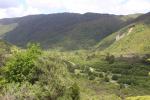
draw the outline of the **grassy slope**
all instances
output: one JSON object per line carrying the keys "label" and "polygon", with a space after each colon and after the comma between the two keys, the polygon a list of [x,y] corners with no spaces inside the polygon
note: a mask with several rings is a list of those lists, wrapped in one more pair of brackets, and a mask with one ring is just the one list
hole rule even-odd
{"label": "grassy slope", "polygon": [[123,20],[127,21],[126,20],[134,19],[140,16],[141,14],[142,16],[142,13],[138,13],[136,14],[130,14],[125,16],[121,16]]}
{"label": "grassy slope", "polygon": [[[146,15],[146,17],[144,16],[142,16],[138,18],[131,24],[123,28],[117,32],[112,34],[104,39],[95,47],[99,50],[104,50],[106,52],[110,52],[116,54],[121,54],[138,53],[142,54],[149,53],[150,53],[150,45],[149,47],[150,41],[150,30],[149,15]],[[116,40],[116,38],[118,34],[124,34],[124,37],[118,40]]]}
{"label": "grassy slope", "polygon": [[11,23],[13,24],[3,25],[0,24],[0,36],[4,34],[13,30],[17,25],[16,23]]}
{"label": "grassy slope", "polygon": [[[146,25],[141,23],[139,24],[138,24],[134,27],[133,28],[132,32],[128,35],[124,36],[123,38],[118,41],[115,42],[110,46],[106,49],[106,52],[119,53],[123,54],[126,53],[124,54],[131,53],[139,53],[141,54],[150,53],[150,45],[149,47],[150,41],[150,25]],[[112,39],[115,37],[111,38]],[[127,30],[129,30],[128,28]]]}

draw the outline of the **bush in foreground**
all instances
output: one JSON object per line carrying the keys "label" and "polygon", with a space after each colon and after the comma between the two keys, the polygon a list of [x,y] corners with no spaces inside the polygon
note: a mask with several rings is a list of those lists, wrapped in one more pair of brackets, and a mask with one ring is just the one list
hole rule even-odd
{"label": "bush in foreground", "polygon": [[33,44],[28,46],[27,50],[19,50],[13,54],[1,71],[2,71],[0,78],[0,99],[4,99],[7,98],[11,100],[22,100],[24,99],[33,100],[79,100],[80,98],[79,88],[76,83],[72,85],[73,81],[72,79],[71,81],[70,75],[67,69],[65,62],[58,57],[54,57],[50,55],[44,55],[44,54],[40,48],[39,45]]}
{"label": "bush in foreground", "polygon": [[12,57],[7,61],[5,66],[4,66],[2,70],[4,71],[3,75],[5,79],[9,82],[21,82],[26,81],[30,82],[31,81],[36,77],[33,76],[36,76],[36,73],[38,69],[35,63],[36,63],[36,61],[41,53],[42,53],[39,46],[40,45],[34,44],[30,45],[28,45],[28,49],[23,51],[15,52],[16,53],[12,54]]}

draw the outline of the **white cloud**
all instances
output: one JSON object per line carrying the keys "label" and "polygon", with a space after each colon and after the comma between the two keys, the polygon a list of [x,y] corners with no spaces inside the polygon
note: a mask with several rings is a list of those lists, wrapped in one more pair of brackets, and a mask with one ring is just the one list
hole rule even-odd
{"label": "white cloud", "polygon": [[19,6],[20,2],[19,0],[0,0],[0,8],[6,8]]}
{"label": "white cloud", "polygon": [[148,12],[150,9],[150,1],[148,0],[91,0],[93,1],[89,0],[67,0],[62,3],[64,3],[64,7],[67,7],[65,8],[72,12],[78,12],[82,13],[89,12],[106,13],[121,14],[128,14],[142,12]]}
{"label": "white cloud", "polygon": [[24,8],[21,4],[19,7],[15,7],[4,9],[0,9],[0,18],[4,18],[15,17],[19,17],[28,15],[33,14],[39,14],[42,12],[38,10],[38,9],[30,7],[26,8]]}
{"label": "white cloud", "polygon": [[26,2],[27,6],[31,6],[35,8],[44,9],[57,8],[61,8],[62,4],[61,5],[61,0],[26,0]]}
{"label": "white cloud", "polygon": [[6,14],[4,9],[0,9],[0,18],[4,18],[8,15]]}
{"label": "white cloud", "polygon": [[67,9],[72,12],[81,12],[79,13],[91,12],[106,13],[106,11],[110,12],[109,10],[113,9],[114,7],[118,6],[118,3],[122,0],[113,0],[115,1],[111,0],[104,0],[106,1],[102,0],[91,0],[93,1],[89,0],[66,0],[68,1],[64,1],[64,5],[66,8]]}
{"label": "white cloud", "polygon": [[[63,12],[70,12],[83,13],[90,12],[103,13],[122,14],[140,13],[144,12],[143,13],[150,11],[150,0],[0,0],[0,18],[9,17],[14,17],[27,15],[32,14],[46,13]],[[22,2],[19,1],[24,1],[24,3]]]}
{"label": "white cloud", "polygon": [[28,6],[31,6],[37,8],[41,10],[42,9],[46,10],[57,9],[65,9],[65,13],[67,11],[71,12],[82,13],[89,12],[106,13],[122,14],[126,14],[142,12],[148,12],[150,9],[150,0],[91,0],[93,1],[89,0],[26,0]]}
{"label": "white cloud", "polygon": [[146,12],[150,11],[150,1],[148,0],[129,0],[129,2],[127,2],[124,6],[123,4],[122,8],[120,7],[121,10],[124,11],[125,14],[132,13],[142,12]]}

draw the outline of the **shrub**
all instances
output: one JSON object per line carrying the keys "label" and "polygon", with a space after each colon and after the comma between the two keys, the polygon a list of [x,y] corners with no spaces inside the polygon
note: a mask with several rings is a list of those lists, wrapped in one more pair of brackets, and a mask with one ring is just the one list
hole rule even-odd
{"label": "shrub", "polygon": [[119,79],[118,82],[124,84],[133,85],[137,85],[137,84],[136,80],[132,77],[131,78],[127,77],[123,77]]}
{"label": "shrub", "polygon": [[119,77],[117,75],[113,75],[112,78],[112,80],[118,80]]}
{"label": "shrub", "polygon": [[95,77],[99,77],[99,73],[95,72],[93,72],[93,74]]}
{"label": "shrub", "polygon": [[119,89],[121,89],[125,88],[125,85],[121,83],[120,85],[119,83]]}
{"label": "shrub", "polygon": [[0,53],[0,67],[3,66],[4,62],[5,62],[5,58],[3,54]]}
{"label": "shrub", "polygon": [[107,53],[105,60],[110,64],[114,63],[115,59],[114,55],[109,55],[111,54]]}
{"label": "shrub", "polygon": [[5,87],[4,85],[2,92],[1,90],[2,95],[1,93],[0,98],[2,100],[7,100],[5,99],[12,100],[43,100],[47,99],[44,97],[46,97],[50,94],[47,93],[48,91],[44,89],[41,85],[37,84],[32,85],[32,84],[28,82],[24,82],[23,84],[17,83],[9,83],[5,84]]}
{"label": "shrub", "polygon": [[150,64],[150,54],[146,54],[146,56],[145,54],[141,60],[143,63]]}
{"label": "shrub", "polygon": [[[56,100],[64,98],[63,100],[79,100],[80,98],[80,92],[79,88],[77,84],[72,85],[72,81],[70,77],[69,78],[70,74],[68,71],[64,60],[59,58],[58,56],[48,55],[42,55],[42,52],[38,45],[32,44],[33,45],[29,44],[27,50],[17,50],[13,53],[11,58],[7,61],[5,66],[0,71],[3,71],[2,75],[3,78],[0,77],[0,88],[2,92],[2,95],[0,95],[0,99],[2,98],[8,97],[8,99],[12,99],[13,96],[14,100],[18,99],[21,100],[25,99],[44,100]],[[72,99],[67,99],[70,98]]]}
{"label": "shrub", "polygon": [[94,75],[90,75],[89,78],[89,80],[94,80],[95,78],[95,76]]}
{"label": "shrub", "polygon": [[38,69],[35,63],[36,63],[36,61],[38,57],[42,53],[40,48],[38,44],[29,44],[27,50],[23,51],[20,50],[20,52],[17,52],[11,55],[13,56],[7,61],[5,66],[3,67],[3,71],[4,71],[3,75],[8,82],[16,82],[31,81],[35,78],[36,74],[36,72]]}
{"label": "shrub", "polygon": [[104,79],[105,82],[109,82],[110,80],[108,76],[105,76]]}
{"label": "shrub", "polygon": [[72,100],[80,100],[80,90],[78,85],[76,84],[78,83],[74,83],[72,87],[70,88],[71,90],[71,96]]}
{"label": "shrub", "polygon": [[103,73],[99,73],[99,77],[102,78],[104,77]]}
{"label": "shrub", "polygon": [[[66,65],[63,60],[60,60],[59,57],[53,57],[50,55],[46,55],[41,57],[38,59],[37,65],[39,66],[42,73],[43,74],[40,74],[39,80],[40,84],[46,88],[46,91],[47,89],[50,93],[50,97],[49,95],[48,100],[57,100],[57,98],[61,98],[65,96],[67,95],[67,96],[71,97],[70,90],[71,89],[67,88],[72,86],[72,81],[70,81],[70,74],[67,69]],[[66,100],[67,97],[66,96],[64,100]],[[59,99],[61,100],[63,99]]]}
{"label": "shrub", "polygon": [[68,71],[72,73],[75,73],[76,65],[73,63],[69,61],[64,61],[67,66]]}

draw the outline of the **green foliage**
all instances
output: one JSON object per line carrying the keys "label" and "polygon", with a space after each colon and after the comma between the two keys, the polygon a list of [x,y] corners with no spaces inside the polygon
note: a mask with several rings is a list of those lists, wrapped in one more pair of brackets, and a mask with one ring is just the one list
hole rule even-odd
{"label": "green foliage", "polygon": [[146,96],[137,96],[129,97],[125,100],[150,100],[150,96],[148,95]]}
{"label": "green foliage", "polygon": [[150,64],[150,54],[145,54],[142,59],[142,62],[148,64]]}
{"label": "green foliage", "polygon": [[5,61],[5,58],[3,54],[0,54],[0,66],[3,66]]}
{"label": "green foliage", "polygon": [[114,63],[115,59],[114,55],[109,55],[111,54],[107,53],[105,60],[108,61],[109,65],[110,64]]}
{"label": "green foliage", "polygon": [[118,80],[119,76],[117,75],[113,75],[112,78],[112,80]]}
{"label": "green foliage", "polygon": [[133,77],[129,76],[125,76],[120,78],[119,77],[118,83],[126,84],[131,85],[137,85],[139,83],[135,81],[137,80]]}
{"label": "green foliage", "polygon": [[0,40],[0,54],[1,56],[6,54],[10,53],[10,51],[11,45],[4,41]]}
{"label": "green foliage", "polygon": [[34,85],[28,82],[24,82],[23,84],[17,83],[8,83],[4,85],[2,90],[1,92],[0,99],[4,99],[6,98],[10,100],[23,100],[25,99],[34,100],[32,99],[36,100],[43,99],[47,99],[49,98],[45,98],[49,96],[48,92],[49,91],[44,88],[43,87],[42,85],[38,84],[34,84]]}
{"label": "green foliage", "polygon": [[40,76],[39,81],[42,84],[40,85],[46,86],[48,91],[50,95],[49,96],[50,99],[55,100],[58,98],[62,97],[64,96],[66,91],[69,91],[68,88],[69,87],[71,86],[71,80],[69,79],[70,77],[65,65],[64,62],[56,57],[54,57],[54,58],[50,56],[50,57],[46,55],[46,56],[40,58],[38,61],[37,65],[41,67],[40,68],[41,72],[42,72]]}
{"label": "green foliage", "polygon": [[[104,60],[105,56],[101,57],[100,53],[100,56],[96,53],[95,57],[88,60],[86,58],[88,52],[79,52],[79,54],[75,54],[74,52],[67,52],[49,51],[45,51],[41,55],[37,57],[31,56],[31,58],[35,58],[36,73],[32,78],[33,82],[30,81],[26,83],[24,81],[20,83],[17,82],[18,86],[14,85],[16,83],[10,83],[6,84],[5,80],[0,80],[1,95],[3,99],[5,97],[10,93],[12,94],[11,97],[23,99],[31,98],[35,99],[39,99],[62,100],[73,100],[73,98],[78,97],[78,95],[78,93],[81,100],[93,99],[98,100],[100,98],[108,100],[111,98],[107,99],[110,95],[115,95],[117,99],[113,99],[116,100],[120,100],[117,97],[119,91],[123,91],[122,94],[129,95],[134,95],[132,94],[139,95],[148,94],[150,81],[149,80],[148,73],[150,70],[148,65],[145,65],[137,63],[131,64],[127,62],[124,62],[115,60],[114,63],[110,64],[106,61]],[[72,67],[76,68],[75,72],[76,72],[80,75],[76,78],[76,73],[69,73],[70,71],[66,68],[69,68],[70,64],[75,66]],[[14,54],[13,55],[20,53],[26,53],[27,51],[28,50],[33,52],[33,51],[28,49],[26,50],[15,50]],[[114,81],[110,80],[111,76],[113,80],[114,75],[115,75],[119,76],[118,80]],[[72,83],[78,83],[79,90],[77,89],[73,90],[72,88],[77,86],[72,85],[74,84]],[[124,87],[118,86],[119,84],[123,84]],[[8,84],[12,85],[10,89],[6,89],[10,86]],[[13,84],[16,89],[18,90],[13,89]],[[27,91],[23,92],[23,90],[24,89]],[[91,80],[87,79],[91,77]],[[141,92],[137,89],[141,89]],[[130,90],[135,89],[132,91]],[[29,48],[31,48],[30,45]],[[84,75],[84,77],[81,76]],[[36,82],[33,81],[36,80]],[[33,83],[35,84],[30,84]],[[79,92],[74,92],[77,91]]]}
{"label": "green foliage", "polygon": [[125,86],[122,82],[121,84],[120,82],[119,87],[121,89],[125,88]]}
{"label": "green foliage", "polygon": [[99,77],[102,78],[104,77],[103,73],[99,73]]}
{"label": "green foliage", "polygon": [[95,76],[94,75],[90,75],[89,78],[89,80],[94,80],[95,78]]}
{"label": "green foliage", "polygon": [[29,46],[28,44],[28,49],[26,50],[17,52],[13,54],[11,58],[7,61],[5,66],[3,67],[4,73],[4,75],[3,75],[8,82],[19,82],[28,81],[32,81],[37,72],[38,69],[36,65],[36,60],[37,60],[39,55],[41,55],[41,51],[39,47],[39,45],[35,44],[30,44]]}
{"label": "green foliage", "polygon": [[37,99],[48,100],[46,99],[55,100],[60,99],[60,100],[64,99],[65,100],[69,98],[74,98],[69,100],[79,100],[80,95],[78,92],[81,90],[78,90],[78,86],[72,84],[73,81],[69,78],[71,77],[68,72],[66,62],[62,59],[59,58],[59,56],[48,54],[43,53],[40,48],[39,45],[35,44],[29,44],[27,49],[25,50],[13,50],[13,53],[10,58],[6,63],[6,65],[2,67],[0,79],[0,86],[1,90],[0,98],[4,98],[7,97],[11,99]]}
{"label": "green foliage", "polygon": [[76,84],[78,83],[74,83],[72,87],[70,88],[71,90],[71,96],[72,100],[80,100],[80,90],[78,85]]}
{"label": "green foliage", "polygon": [[106,75],[105,74],[104,80],[105,82],[109,82],[110,80],[108,76]]}

